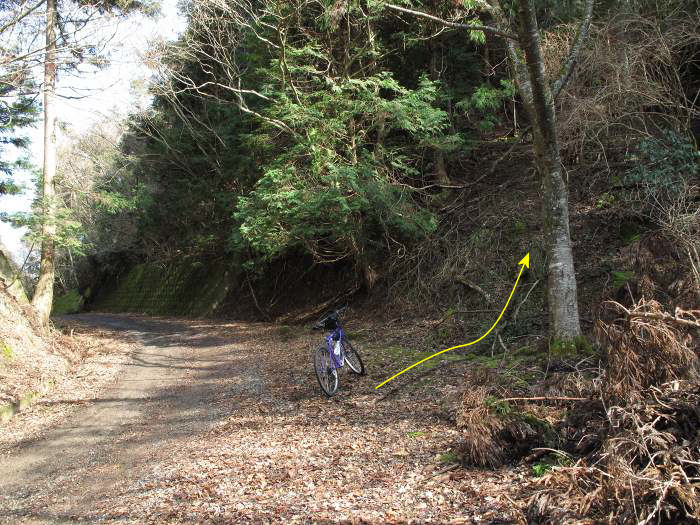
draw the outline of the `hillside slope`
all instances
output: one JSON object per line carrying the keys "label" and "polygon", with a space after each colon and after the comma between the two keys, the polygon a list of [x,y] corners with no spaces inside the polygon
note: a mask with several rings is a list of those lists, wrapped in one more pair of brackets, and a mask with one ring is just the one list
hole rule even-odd
{"label": "hillside slope", "polygon": [[57,339],[57,335],[44,332],[40,327],[32,309],[28,304],[20,304],[16,298],[3,289],[0,289],[0,406],[13,402],[33,391],[42,390],[54,376],[67,370],[72,352]]}

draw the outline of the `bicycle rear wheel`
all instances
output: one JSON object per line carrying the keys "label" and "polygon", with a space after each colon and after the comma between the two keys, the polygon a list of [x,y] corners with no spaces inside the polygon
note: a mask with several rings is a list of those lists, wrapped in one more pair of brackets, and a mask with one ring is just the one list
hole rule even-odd
{"label": "bicycle rear wheel", "polygon": [[353,346],[347,338],[343,340],[343,345],[345,356],[345,361],[353,372],[358,375],[365,375],[366,371],[362,360],[359,353]]}
{"label": "bicycle rear wheel", "polygon": [[320,386],[325,395],[329,397],[333,396],[338,391],[338,371],[332,367],[330,355],[328,350],[323,344],[316,349],[314,356],[314,366],[317,378]]}

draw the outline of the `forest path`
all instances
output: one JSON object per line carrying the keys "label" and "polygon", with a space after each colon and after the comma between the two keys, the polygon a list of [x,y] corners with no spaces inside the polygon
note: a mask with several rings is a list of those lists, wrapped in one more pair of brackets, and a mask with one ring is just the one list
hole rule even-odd
{"label": "forest path", "polygon": [[303,328],[260,323],[198,321],[95,314],[70,317],[86,325],[112,331],[137,343],[136,350],[118,378],[93,399],[64,399],[62,403],[80,403],[80,409],[36,438],[27,440],[0,459],[0,523],[62,523],[78,521],[136,523],[523,523],[523,513],[514,503],[518,489],[513,477],[524,473],[506,469],[494,472],[458,470],[440,473],[446,462],[454,461],[448,450],[461,438],[452,421],[446,420],[443,399],[463,381],[460,370],[443,367],[439,373],[416,380],[408,375],[389,388],[373,389],[398,363],[396,353],[381,340],[356,339],[369,373],[361,378],[343,371],[338,394],[332,400],[321,395],[311,364],[311,350],[321,337]]}
{"label": "forest path", "polygon": [[[229,411],[221,409],[221,402],[228,399],[235,405],[234,397],[243,389],[258,393],[262,382],[254,366],[236,366],[235,337],[223,337],[198,330],[189,323],[172,320],[149,319],[100,314],[81,314],[70,319],[90,326],[119,332],[137,342],[136,350],[116,382],[102,390],[100,397],[93,399],[64,399],[61,403],[80,404],[81,408],[65,421],[33,440],[23,443],[0,463],[0,521],[33,523],[70,521],[88,517],[118,482],[137,479],[148,464],[162,456],[161,452],[196,434],[208,431],[216,420],[229,415]],[[235,380],[236,388],[231,388],[231,380]]]}

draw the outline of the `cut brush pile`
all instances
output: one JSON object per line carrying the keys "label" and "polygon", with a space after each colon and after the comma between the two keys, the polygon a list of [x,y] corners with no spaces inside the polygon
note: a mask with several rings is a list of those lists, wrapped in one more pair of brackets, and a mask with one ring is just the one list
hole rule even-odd
{"label": "cut brush pile", "polygon": [[[628,309],[614,301],[606,303],[602,316],[618,318],[608,321],[597,320],[596,331],[605,353],[605,367],[598,394],[605,408],[598,423],[598,441],[592,451],[573,466],[555,469],[541,480],[549,488],[530,499],[528,514],[534,521],[570,519],[586,516],[611,523],[700,523],[700,387],[697,350],[698,330],[697,311],[676,310],[675,315],[664,312],[658,302],[642,300]],[[567,498],[551,497],[567,493]]]}
{"label": "cut brush pile", "polygon": [[[515,444],[525,442],[528,446],[558,448],[569,464],[553,468],[537,480],[524,512],[531,523],[590,522],[615,523],[700,523],[700,362],[698,358],[699,312],[676,309],[674,315],[663,311],[658,302],[642,300],[628,308],[616,302],[606,302],[596,325],[596,334],[603,349],[603,369],[597,377],[588,379],[588,389],[576,381],[579,398],[545,396],[525,398],[517,411],[504,399],[495,398],[485,387],[465,393],[457,423],[464,430],[461,452],[466,463],[481,466],[494,466],[526,455]],[[501,390],[501,396],[523,395]],[[555,401],[556,408],[541,406]],[[562,410],[562,399],[568,410]]]}

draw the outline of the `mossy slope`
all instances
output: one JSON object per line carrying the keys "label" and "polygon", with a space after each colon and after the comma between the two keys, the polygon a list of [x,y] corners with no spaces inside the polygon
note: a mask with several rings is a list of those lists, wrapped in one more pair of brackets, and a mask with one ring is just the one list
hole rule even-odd
{"label": "mossy slope", "polygon": [[99,292],[90,306],[92,310],[112,312],[133,312],[154,315],[173,315],[197,317],[213,316],[223,301],[234,288],[238,275],[233,266],[222,263],[206,263],[187,261],[175,264],[145,263],[134,266],[130,271],[118,279],[114,285]]}

